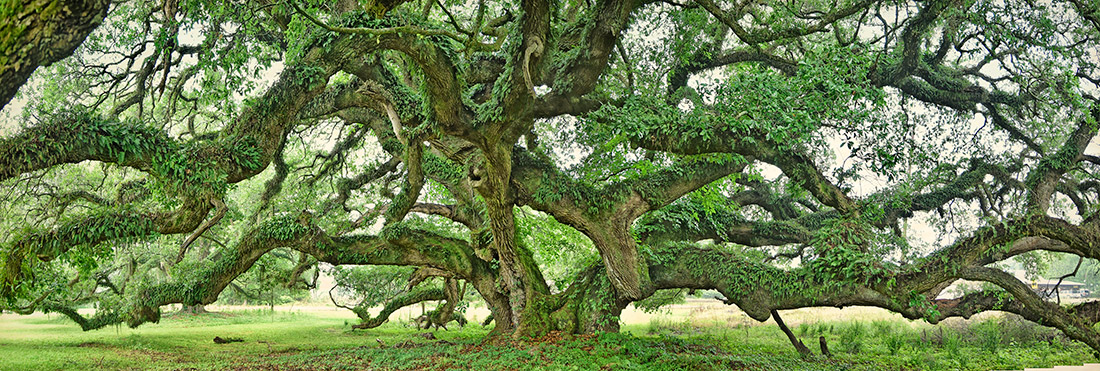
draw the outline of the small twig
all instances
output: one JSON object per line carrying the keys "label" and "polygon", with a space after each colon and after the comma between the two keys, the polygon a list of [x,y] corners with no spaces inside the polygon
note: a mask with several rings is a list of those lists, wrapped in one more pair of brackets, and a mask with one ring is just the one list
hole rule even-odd
{"label": "small twig", "polygon": [[459,32],[469,36],[473,36],[473,32],[468,31],[463,29],[456,20],[452,13],[448,10],[441,0],[436,0],[436,3],[443,12],[447,17],[449,21]]}
{"label": "small twig", "polygon": [[626,50],[622,44],[621,40],[616,40],[616,48],[623,62],[626,69],[627,75],[628,90],[632,93],[634,92],[634,81],[633,66],[630,61],[626,55]]}

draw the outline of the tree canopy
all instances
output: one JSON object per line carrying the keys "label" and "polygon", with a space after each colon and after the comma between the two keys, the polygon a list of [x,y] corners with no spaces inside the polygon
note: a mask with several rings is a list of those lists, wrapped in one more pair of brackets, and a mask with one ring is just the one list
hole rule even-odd
{"label": "tree canopy", "polygon": [[[0,309],[26,313],[40,310],[64,313],[86,329],[158,321],[163,304],[209,305],[228,289],[249,292],[234,280],[299,288],[313,286],[320,263],[335,265],[342,290],[361,297],[343,304],[364,318],[363,328],[382,322],[360,309],[382,303],[387,309],[433,299],[446,302],[423,321],[445,326],[467,294],[480,296],[492,313],[494,339],[617,330],[619,313],[628,305],[672,289],[715,289],[755,320],[765,321],[778,310],[818,306],[874,306],[931,322],[992,310],[1008,311],[1054,328],[1100,352],[1100,302],[1066,305],[1047,301],[1007,270],[1010,261],[1036,267],[1062,254],[1100,260],[1100,158],[1095,146],[1100,119],[1100,6],[1090,0],[843,0],[739,1],[693,0],[440,1],[312,0],[51,2],[51,13],[37,1],[23,0],[1,11],[26,23],[0,25],[0,103],[20,87],[21,112],[6,102],[13,126],[0,137],[0,180],[5,187],[0,239]],[[984,289],[946,300],[938,297],[959,279],[984,282]],[[83,316],[74,307],[93,302],[97,311]],[[353,266],[411,266],[359,270]]]}

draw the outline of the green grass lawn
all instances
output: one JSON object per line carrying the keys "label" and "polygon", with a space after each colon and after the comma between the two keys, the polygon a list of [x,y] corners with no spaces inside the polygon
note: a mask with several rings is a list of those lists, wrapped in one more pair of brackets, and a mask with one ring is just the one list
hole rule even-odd
{"label": "green grass lawn", "polygon": [[[133,329],[123,327],[84,332],[65,319],[39,315],[24,317],[9,315],[0,316],[0,370],[107,369],[229,369],[270,370],[327,369],[431,370],[464,369],[489,370],[534,369],[557,370],[729,370],[786,370],[1015,369],[1096,362],[1087,346],[1061,338],[1044,328],[1005,320],[990,320],[961,327],[912,326],[908,321],[884,320],[869,322],[824,322],[797,325],[793,330],[816,351],[818,336],[826,336],[834,356],[831,360],[818,356],[807,361],[800,358],[776,326],[658,320],[625,326],[623,334],[575,337],[551,336],[540,341],[504,346],[482,344],[487,329],[477,325],[433,332],[435,339],[427,339],[415,330],[392,321],[376,329],[351,331],[345,314],[334,312],[284,312],[246,311],[165,317],[159,324],[149,324]],[[240,343],[214,344],[214,336],[243,339]]]}

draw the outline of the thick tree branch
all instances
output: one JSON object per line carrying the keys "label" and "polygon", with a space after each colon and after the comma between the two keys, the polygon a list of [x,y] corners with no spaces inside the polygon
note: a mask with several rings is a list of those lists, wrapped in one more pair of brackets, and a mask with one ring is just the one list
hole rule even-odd
{"label": "thick tree branch", "polygon": [[526,151],[516,150],[514,154],[516,167],[512,182],[517,201],[554,216],[559,221],[575,228],[590,238],[600,252],[613,285],[626,297],[637,299],[646,280],[631,230],[634,221],[644,213],[664,206],[687,193],[721,178],[743,170],[750,161],[743,159],[728,159],[724,161],[688,161],[657,172],[645,178],[612,183],[599,188],[584,184],[564,174],[546,159]]}
{"label": "thick tree branch", "polygon": [[1040,213],[1046,213],[1050,206],[1052,196],[1060,182],[1060,178],[1080,161],[1085,150],[1100,128],[1100,102],[1095,102],[1089,114],[1092,117],[1087,117],[1081,120],[1076,129],[1065,139],[1064,143],[1057,152],[1043,157],[1038,166],[1027,175],[1027,184],[1031,190],[1028,199],[1028,207],[1031,212]]}
{"label": "thick tree branch", "polygon": [[104,19],[107,14],[110,2],[106,0],[69,0],[57,1],[35,0],[16,0],[5,4],[4,14],[5,20],[0,26],[0,35],[4,35],[0,43],[0,108],[4,107],[39,66],[47,66],[69,56]]}

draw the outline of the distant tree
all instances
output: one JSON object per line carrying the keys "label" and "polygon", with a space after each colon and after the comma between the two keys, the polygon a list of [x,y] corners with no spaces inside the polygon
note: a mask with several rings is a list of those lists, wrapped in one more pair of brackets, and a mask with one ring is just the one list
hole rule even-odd
{"label": "distant tree", "polygon": [[[197,1],[181,3],[119,2],[75,54],[34,76],[23,127],[0,141],[0,180],[6,187],[0,296],[5,310],[58,310],[91,329],[125,321],[132,326],[159,319],[162,304],[211,304],[229,285],[274,251],[295,251],[300,256],[289,283],[317,264],[411,266],[449,287],[468,287],[479,294],[493,314],[493,339],[616,330],[623,307],[667,289],[715,289],[755,320],[768,320],[776,310],[820,306],[870,305],[930,321],[1000,309],[1055,328],[1100,352],[1100,303],[1063,306],[1044,301],[1021,281],[992,264],[1050,251],[1100,259],[1100,187],[1095,143],[1100,117],[1097,59],[1100,17],[1095,1],[941,0],[907,1],[526,1],[514,2],[353,1]],[[157,237],[173,241],[176,274],[166,276],[110,270],[125,245],[138,250]],[[989,282],[997,288],[950,299],[935,298],[957,279]],[[64,181],[75,172],[89,172],[85,160],[102,162],[98,183]],[[210,236],[224,244],[206,258],[196,255],[193,242]],[[101,308],[89,319],[72,309],[74,295]]]}

